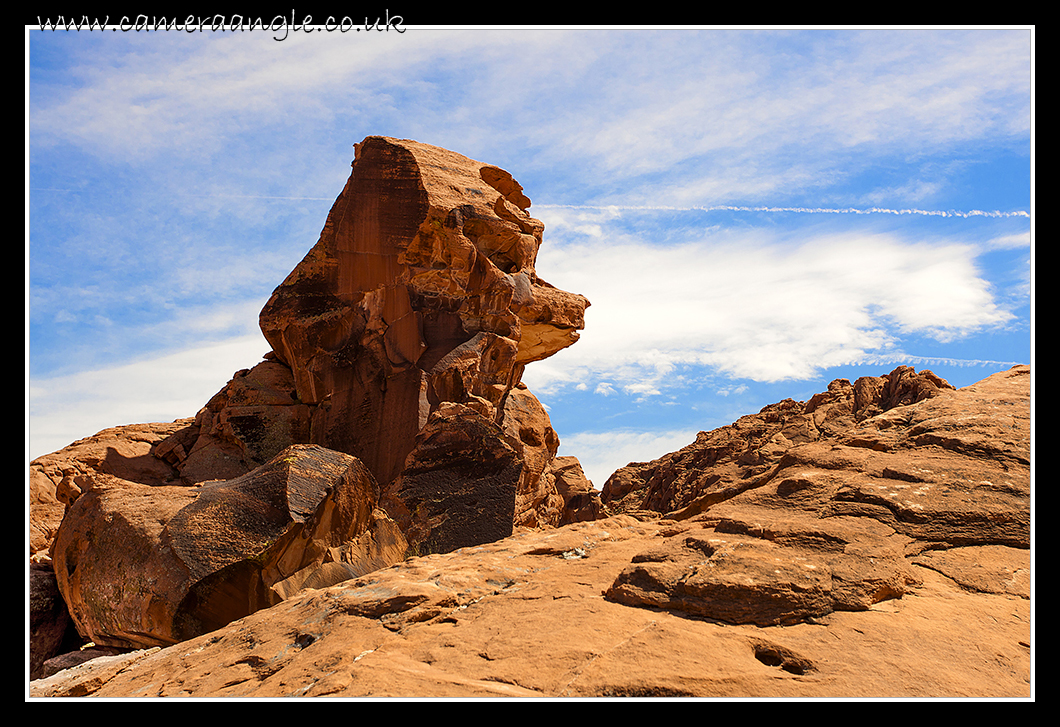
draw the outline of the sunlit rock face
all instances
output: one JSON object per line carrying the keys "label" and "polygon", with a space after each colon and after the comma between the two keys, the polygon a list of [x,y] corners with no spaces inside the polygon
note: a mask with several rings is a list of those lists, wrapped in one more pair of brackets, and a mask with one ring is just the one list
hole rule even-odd
{"label": "sunlit rock face", "polygon": [[67,511],[53,545],[56,582],[80,635],[100,645],[139,648],[171,644],[208,632],[289,597],[303,587],[323,587],[398,562],[408,548],[393,522],[377,511],[378,485],[364,466],[354,457],[314,445],[294,445],[252,472],[230,480],[210,482],[200,487],[143,485],[112,477],[81,494]]}
{"label": "sunlit rock face", "polygon": [[171,464],[185,485],[236,477],[262,465],[288,445],[312,443],[358,457],[387,493],[396,483],[431,415],[450,403],[463,406],[492,425],[523,463],[515,488],[514,525],[531,527],[554,526],[570,517],[550,466],[560,443],[543,406],[521,381],[525,365],[547,357],[577,341],[589,302],[582,296],[557,289],[536,276],[535,262],[545,226],[527,213],[531,201],[508,172],[440,148],[412,141],[372,136],[357,144],[350,177],[331,209],[318,241],[275,291],[260,313],[260,326],[272,349],[259,364],[236,373],[187,425],[153,448],[153,454]]}
{"label": "sunlit rock face", "polygon": [[312,441],[359,457],[383,484],[395,479],[429,415],[445,401],[467,405],[501,426],[505,400],[520,380],[525,364],[551,355],[577,341],[588,302],[583,296],[558,290],[538,278],[534,266],[544,226],[526,212],[531,202],[508,172],[440,148],[407,140],[370,136],[357,146],[350,178],[332,208],[318,242],[278,288],[260,314],[260,325],[277,358],[292,369],[297,400],[310,408]]}

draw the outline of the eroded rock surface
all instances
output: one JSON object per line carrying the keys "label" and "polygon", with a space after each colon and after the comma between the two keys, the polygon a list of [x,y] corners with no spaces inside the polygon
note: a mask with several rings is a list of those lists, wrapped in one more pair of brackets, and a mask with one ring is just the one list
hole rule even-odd
{"label": "eroded rock surface", "polygon": [[[31,557],[55,563],[60,587],[83,638],[118,646],[166,644],[209,630],[310,587],[321,587],[393,562],[409,550],[437,552],[506,537],[516,526],[553,527],[591,512],[592,497],[569,488],[561,495],[551,466],[560,442],[543,407],[521,381],[524,367],[574,343],[584,323],[585,297],[554,288],[536,275],[535,263],[544,225],[527,213],[531,201],[508,172],[449,151],[409,140],[369,137],[357,145],[349,179],[330,212],[316,244],[277,289],[260,313],[260,327],[273,349],[251,368],[240,370],[194,417],[167,424],[119,426],[31,463]],[[307,460],[319,461],[321,483],[341,470],[357,469],[361,488],[321,485],[306,495],[299,487],[313,481],[294,472]],[[309,507],[324,507],[328,515],[303,513],[289,498],[309,497]],[[278,478],[295,489],[269,490]]]}
{"label": "eroded rock surface", "polygon": [[764,627],[693,618],[678,609],[633,607],[601,596],[635,555],[674,537],[675,521],[641,521],[622,515],[545,531],[525,531],[488,545],[410,559],[403,563],[323,590],[309,591],[217,631],[166,649],[134,652],[119,660],[98,660],[32,684],[33,696],[160,697],[369,697],[422,698],[612,697],[1025,698],[1030,694],[1030,601],[1018,596],[969,590],[934,570],[915,566],[922,584],[906,597],[882,601],[863,611],[832,611],[809,623]]}
{"label": "eroded rock surface", "polygon": [[75,442],[59,451],[37,458],[30,464],[29,487],[30,522],[30,555],[39,554],[46,556],[61,522],[67,506],[77,499],[83,490],[93,489],[95,479],[116,478],[148,486],[181,484],[178,475],[170,466],[153,455],[153,447],[192,424],[190,419],[175,422],[131,425],[106,429],[92,436]]}
{"label": "eroded rock surface", "polygon": [[[356,458],[312,445],[294,445],[255,471],[234,479],[207,483],[200,487],[146,486],[119,480],[80,494],[66,515],[56,537],[54,566],[59,588],[80,634],[98,645],[132,647],[167,645],[196,636],[279,602],[307,584],[329,585],[401,560],[406,550],[398,530],[386,519],[372,514],[378,499],[378,485]],[[399,543],[382,561],[376,542],[366,542],[365,536]]]}
{"label": "eroded rock surface", "polygon": [[398,478],[432,412],[449,403],[465,405],[508,432],[525,465],[516,488],[515,523],[554,527],[563,517],[564,500],[542,475],[560,444],[542,407],[520,381],[526,365],[554,354],[577,340],[589,302],[582,296],[557,289],[538,277],[535,265],[544,225],[526,213],[531,201],[508,172],[441,148],[406,140],[370,136],[357,146],[350,178],[332,208],[318,242],[278,288],[260,313],[260,327],[273,349],[262,363],[240,373],[199,412],[194,423],[156,449],[190,483],[245,473],[290,443],[314,443],[359,457],[385,490]]}
{"label": "eroded rock surface", "polygon": [[396,518],[415,553],[440,553],[499,540],[512,535],[517,486],[524,464],[514,449],[508,445],[500,428],[475,410],[460,404],[447,404],[431,415],[407,460],[400,476],[387,491],[383,504]]}
{"label": "eroded rock surface", "polygon": [[[693,445],[652,463],[627,466],[611,479],[603,495],[622,493],[616,502],[640,511],[658,503],[672,518],[693,523],[662,545],[637,556],[608,590],[608,597],[631,605],[671,608],[732,623],[779,624],[810,621],[835,610],[867,610],[880,601],[904,597],[921,584],[912,563],[934,568],[971,587],[1026,594],[1030,540],[1030,462],[1029,367],[1015,367],[958,392],[929,373],[898,369],[888,377],[836,383],[804,405],[788,401],[742,419],[730,427],[701,434]],[[974,568],[975,558],[988,556],[992,565]]]}

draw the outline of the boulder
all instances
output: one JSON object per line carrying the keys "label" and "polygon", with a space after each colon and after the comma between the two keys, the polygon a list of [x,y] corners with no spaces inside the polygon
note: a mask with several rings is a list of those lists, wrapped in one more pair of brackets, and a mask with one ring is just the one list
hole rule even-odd
{"label": "boulder", "polygon": [[459,404],[446,404],[433,414],[419,436],[414,450],[410,453],[400,476],[388,489],[383,503],[395,516],[411,547],[411,552],[418,554],[449,552],[458,548],[484,544],[510,536],[513,530],[517,488],[524,469],[523,461],[508,443],[499,427],[476,410]]}
{"label": "boulder", "polygon": [[30,464],[29,489],[29,509],[30,555],[38,554],[45,558],[68,506],[85,490],[92,489],[96,477],[112,477],[149,486],[180,484],[179,476],[171,466],[153,455],[153,448],[159,443],[172,438],[192,424],[190,418],[169,423],[137,424],[105,429],[90,437],[79,440],[58,451],[34,459]]}
{"label": "boulder", "polygon": [[563,501],[564,509],[560,524],[588,521],[606,517],[599,491],[595,490],[592,483],[585,474],[577,457],[571,456],[558,456],[553,459],[550,466],[550,474],[554,481],[556,489]]}
{"label": "boulder", "polygon": [[98,645],[137,648],[169,644],[206,632],[278,602],[306,585],[327,586],[399,560],[406,550],[395,527],[374,510],[379,488],[368,471],[353,457],[308,444],[289,447],[253,472],[231,480],[210,482],[198,487],[149,487],[115,479],[109,487],[98,487],[82,494],[70,508],[53,545],[57,582],[80,634]]}

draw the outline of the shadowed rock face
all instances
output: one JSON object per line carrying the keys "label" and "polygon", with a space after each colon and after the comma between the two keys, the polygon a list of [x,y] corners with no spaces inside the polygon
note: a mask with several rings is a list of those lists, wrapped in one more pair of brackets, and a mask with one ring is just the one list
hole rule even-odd
{"label": "shadowed rock face", "polygon": [[513,529],[517,485],[524,465],[517,452],[506,443],[498,427],[470,408],[456,404],[448,404],[434,414],[422,431],[401,475],[390,490],[389,501],[384,503],[395,516],[415,552],[422,554],[449,552],[458,548],[489,543],[511,536]]}

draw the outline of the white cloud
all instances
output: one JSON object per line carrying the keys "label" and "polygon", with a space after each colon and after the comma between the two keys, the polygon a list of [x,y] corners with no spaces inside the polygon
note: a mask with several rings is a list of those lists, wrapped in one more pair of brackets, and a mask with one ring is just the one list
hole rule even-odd
{"label": "white cloud", "polygon": [[[249,127],[273,130],[276,138],[260,142],[271,153],[280,148],[293,158],[309,152],[301,131],[315,123],[389,134],[387,126],[466,153],[523,148],[527,163],[540,169],[568,168],[583,181],[608,182],[654,173],[650,196],[678,204],[761,197],[769,192],[829,184],[887,153],[940,149],[951,143],[990,138],[994,144],[1025,137],[1029,128],[1030,32],[1017,30],[892,30],[816,32],[690,30],[410,29],[403,35],[345,37],[299,33],[278,44],[266,34],[188,39],[171,34],[120,38],[106,50],[84,55],[73,72],[81,87],[45,78],[31,95],[34,144],[70,141],[112,159],[156,160],[174,153],[229,157],[229,140],[241,138]],[[30,42],[49,43],[48,34],[32,33]]]}
{"label": "white cloud", "polygon": [[[980,31],[893,31],[789,33],[722,32],[615,35],[612,54],[606,57],[612,81],[588,94],[605,113],[580,125],[581,131],[559,135],[565,152],[584,158],[593,170],[610,179],[651,173],[660,175],[640,190],[642,202],[684,205],[731,199],[750,199],[831,185],[886,155],[916,149],[937,151],[953,144],[981,138],[1001,145],[1028,134],[1030,47],[1028,31]],[[919,196],[928,190],[916,184],[906,191]],[[635,188],[625,198],[631,202],[639,197]],[[587,102],[580,113],[591,114]]]}
{"label": "white cloud", "polygon": [[29,435],[30,459],[57,450],[75,441],[107,428],[126,424],[167,421],[193,416],[238,370],[255,365],[269,348],[261,335],[240,337],[221,344],[202,347],[115,367],[82,372],[66,376],[30,379],[28,389],[30,410]]}
{"label": "white cloud", "polygon": [[1031,244],[1031,235],[1029,230],[1024,232],[996,237],[986,242],[982,247],[986,250],[1004,250],[1025,248],[1029,251]]}
{"label": "white cloud", "polygon": [[695,442],[698,430],[685,429],[684,430],[652,431],[616,430],[604,432],[587,431],[563,434],[559,454],[577,456],[584,471],[596,489],[601,489],[610,475],[620,468],[632,462],[647,462]]}
{"label": "white cloud", "polygon": [[721,396],[738,395],[746,392],[748,389],[747,385],[742,384],[735,386],[726,386],[716,390],[716,394]]}
{"label": "white cloud", "polygon": [[806,234],[798,243],[763,230],[714,234],[693,242],[663,245],[639,240],[614,225],[602,239],[569,237],[570,227],[560,223],[538,258],[538,271],[556,286],[586,295],[592,303],[586,314],[586,328],[578,344],[550,358],[551,368],[526,371],[532,386],[559,387],[566,380],[597,380],[600,394],[620,388],[634,396],[654,395],[677,383],[675,368],[682,365],[705,365],[728,376],[764,382],[810,378],[822,369],[896,352],[903,336],[917,334],[947,341],[1006,323],[1012,316],[994,300],[991,286],[978,274],[975,245],[950,242],[915,242],[893,233]]}

